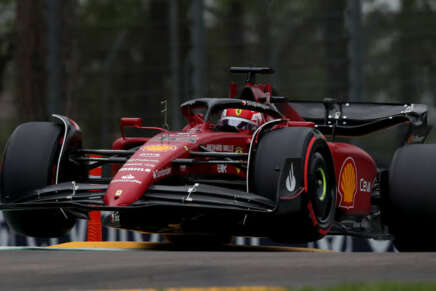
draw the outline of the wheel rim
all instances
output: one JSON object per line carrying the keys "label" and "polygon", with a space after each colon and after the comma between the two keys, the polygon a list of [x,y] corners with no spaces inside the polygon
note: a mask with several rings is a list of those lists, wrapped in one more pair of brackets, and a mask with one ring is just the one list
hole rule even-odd
{"label": "wheel rim", "polygon": [[329,218],[331,212],[332,204],[333,199],[331,193],[332,189],[331,184],[331,180],[327,170],[325,162],[320,153],[316,153],[313,160],[312,175],[312,183],[313,187],[311,193],[312,191],[312,203],[315,214],[318,220],[322,223],[326,222]]}
{"label": "wheel rim", "polygon": [[316,171],[316,176],[319,176],[315,179],[317,179],[317,183],[319,190],[316,191],[322,193],[317,195],[317,196],[320,201],[323,201],[325,198],[327,190],[326,179],[326,175],[323,169],[322,168],[318,168]]}

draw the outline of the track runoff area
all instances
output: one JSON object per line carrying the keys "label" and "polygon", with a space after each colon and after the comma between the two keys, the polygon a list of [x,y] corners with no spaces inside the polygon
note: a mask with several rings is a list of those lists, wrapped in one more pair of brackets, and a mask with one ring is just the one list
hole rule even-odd
{"label": "track runoff area", "polygon": [[[190,251],[199,250],[197,249],[184,248],[182,249],[177,247],[169,243],[138,242],[124,241],[86,241],[82,242],[70,242],[48,246],[49,247],[0,247],[0,250],[34,250],[57,251],[131,251]],[[311,248],[288,247],[276,246],[259,246],[237,245],[230,244],[210,249],[199,249],[203,251],[241,252],[291,252],[324,253],[334,253],[334,251]]]}
{"label": "track runoff area", "polygon": [[[72,242],[55,245],[42,249],[57,250],[103,250],[118,250],[122,251],[133,250],[145,250],[174,251],[181,250],[169,243],[160,243],[138,242],[130,242],[89,241],[85,242]],[[225,245],[221,247],[212,249],[218,251],[236,251],[259,252],[299,252],[322,253],[329,253],[334,251],[311,248],[285,247],[269,246],[255,246],[233,245]]]}

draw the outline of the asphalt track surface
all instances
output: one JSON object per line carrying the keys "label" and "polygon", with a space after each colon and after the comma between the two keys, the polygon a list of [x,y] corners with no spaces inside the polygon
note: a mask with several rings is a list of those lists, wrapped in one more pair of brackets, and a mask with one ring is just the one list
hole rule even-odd
{"label": "asphalt track surface", "polygon": [[289,249],[259,248],[230,248],[219,251],[179,251],[163,246],[154,249],[128,250],[94,250],[63,249],[5,250],[0,251],[0,290],[90,290],[162,288],[180,287],[269,286],[296,287],[330,285],[344,282],[417,281],[436,282],[436,253],[354,253],[300,252]]}

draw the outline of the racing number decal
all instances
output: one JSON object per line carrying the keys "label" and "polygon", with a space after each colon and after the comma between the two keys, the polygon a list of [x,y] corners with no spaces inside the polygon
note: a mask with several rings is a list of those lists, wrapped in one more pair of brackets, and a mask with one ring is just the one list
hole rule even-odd
{"label": "racing number decal", "polygon": [[354,206],[355,197],[357,190],[357,169],[354,160],[350,157],[346,158],[341,167],[338,185],[338,191],[341,197],[341,201],[340,202],[339,207],[346,208],[353,208]]}

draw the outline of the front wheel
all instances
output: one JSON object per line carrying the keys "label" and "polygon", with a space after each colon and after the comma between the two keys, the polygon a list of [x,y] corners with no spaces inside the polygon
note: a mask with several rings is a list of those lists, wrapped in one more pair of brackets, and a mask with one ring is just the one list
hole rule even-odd
{"label": "front wheel", "polygon": [[327,230],[333,222],[335,210],[336,197],[335,186],[335,179],[330,170],[324,157],[320,151],[315,151],[311,157],[308,175],[309,179],[308,183],[309,191],[308,204],[311,204],[311,208],[309,205],[309,210],[312,222],[312,224],[319,224],[321,229],[318,229],[318,233],[322,230]]}
{"label": "front wheel", "polygon": [[278,206],[275,212],[274,218],[265,225],[269,230],[269,235],[273,240],[292,243],[313,241],[321,238],[328,233],[334,221],[336,210],[336,182],[331,154],[327,144],[319,132],[311,128],[299,127],[290,127],[271,131],[263,135],[255,151],[254,165],[250,168],[254,173],[249,177],[251,182],[251,191],[277,202]]}
{"label": "front wheel", "polygon": [[[3,162],[0,175],[0,198],[2,203],[11,203],[18,202],[30,191],[55,183],[55,178],[63,131],[61,127],[51,122],[29,122],[21,125],[15,129],[8,141],[4,156]],[[75,219],[69,215],[62,209],[55,209],[51,210],[9,211],[3,212],[7,222],[15,231],[24,235],[36,237],[56,237],[61,236],[68,232],[75,224]]]}

